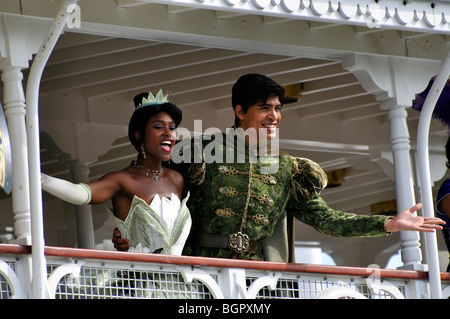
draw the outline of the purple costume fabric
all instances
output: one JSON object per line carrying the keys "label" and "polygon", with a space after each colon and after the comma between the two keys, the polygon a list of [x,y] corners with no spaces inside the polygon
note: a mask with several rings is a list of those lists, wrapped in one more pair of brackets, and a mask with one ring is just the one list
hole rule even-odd
{"label": "purple costume fabric", "polygon": [[[441,186],[438,192],[436,205],[437,207],[439,203],[446,195],[450,195],[450,179],[446,179]],[[449,227],[450,229],[450,218],[445,214],[441,212],[436,208],[436,216],[442,219],[447,223],[443,227],[448,229]]]}
{"label": "purple costume fabric", "polygon": [[[450,218],[445,214],[439,211],[436,207],[436,216],[442,219],[447,223],[443,226],[443,230],[442,231],[449,253],[450,253],[450,238],[449,234],[450,230]],[[437,202],[436,206],[438,206],[439,202],[446,196],[449,195],[450,197],[450,179],[446,179],[441,186],[438,192],[437,198]],[[450,259],[447,268],[446,272],[450,272]]]}
{"label": "purple costume fabric", "polygon": [[[447,125],[450,129],[450,80],[448,80],[442,91],[442,92],[435,106],[433,113],[433,117],[441,121],[445,125]],[[432,79],[425,90],[419,94],[417,94],[415,99],[413,102],[412,109],[419,111],[421,111],[423,107],[426,98],[429,92],[434,81],[434,79]]]}

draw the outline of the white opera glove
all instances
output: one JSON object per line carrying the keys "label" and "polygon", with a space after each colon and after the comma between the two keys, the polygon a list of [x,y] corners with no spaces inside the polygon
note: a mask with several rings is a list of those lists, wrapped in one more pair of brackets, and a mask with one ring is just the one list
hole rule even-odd
{"label": "white opera glove", "polygon": [[76,184],[60,179],[49,176],[45,174],[41,173],[41,181],[42,189],[55,196],[63,200],[73,204],[80,205],[86,205],[90,203],[91,199],[91,191],[90,187],[86,184],[82,183]]}

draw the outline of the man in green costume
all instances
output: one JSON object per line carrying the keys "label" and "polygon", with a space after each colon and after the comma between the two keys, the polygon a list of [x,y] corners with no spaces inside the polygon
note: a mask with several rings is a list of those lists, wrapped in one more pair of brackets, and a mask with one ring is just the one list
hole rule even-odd
{"label": "man in green costume", "polygon": [[[293,261],[289,246],[289,219],[294,217],[327,235],[353,237],[385,236],[395,231],[408,230],[429,232],[440,228],[443,221],[437,218],[423,218],[411,214],[421,208],[420,203],[399,213],[395,217],[358,215],[334,210],[326,205],[319,193],[328,185],[326,175],[319,165],[309,159],[293,157],[287,154],[278,154],[276,145],[270,148],[270,142],[276,140],[277,128],[281,118],[281,109],[286,100],[284,88],[266,76],[257,74],[248,74],[239,78],[232,89],[232,103],[235,114],[235,129],[210,139],[195,139],[179,143],[180,155],[184,156],[187,149],[191,154],[174,167],[184,175],[185,189],[192,194],[188,204],[192,217],[192,226],[190,238],[186,244],[183,254],[187,255],[286,262]],[[118,250],[127,250],[127,239],[122,239],[116,230],[112,239]],[[239,140],[246,141],[240,148]]]}

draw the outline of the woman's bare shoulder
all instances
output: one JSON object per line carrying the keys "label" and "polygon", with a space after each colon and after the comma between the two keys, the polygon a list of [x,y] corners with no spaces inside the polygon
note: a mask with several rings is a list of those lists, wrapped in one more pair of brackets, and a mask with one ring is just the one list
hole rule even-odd
{"label": "woman's bare shoulder", "polygon": [[167,176],[170,180],[176,187],[178,191],[179,195],[182,194],[184,185],[184,180],[182,175],[177,171],[173,169],[167,168],[164,169],[167,175]]}

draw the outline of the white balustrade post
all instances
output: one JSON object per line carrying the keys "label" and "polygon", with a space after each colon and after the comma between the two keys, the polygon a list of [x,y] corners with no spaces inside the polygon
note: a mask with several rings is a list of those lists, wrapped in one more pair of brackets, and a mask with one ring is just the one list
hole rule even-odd
{"label": "white balustrade post", "polygon": [[[94,231],[91,206],[89,205],[79,206],[81,205],[75,205],[76,212],[77,234],[79,248],[86,248],[95,249],[95,244]],[[87,164],[81,163],[77,161],[71,162],[70,168],[74,183],[87,183],[89,180],[89,168]]]}
{"label": "white balustrade post", "polygon": [[[401,211],[409,208],[415,204],[414,185],[410,151],[410,141],[406,118],[407,118],[406,106],[395,105],[390,107],[388,115],[390,122],[390,142],[393,155],[395,180],[397,199],[397,210]],[[420,248],[419,236],[418,232],[413,232],[409,231],[400,233],[401,247],[401,252],[402,260],[406,269],[423,270],[423,264],[421,266],[422,256]]]}
{"label": "white balustrade post", "polygon": [[246,274],[245,269],[229,268],[223,268],[221,272],[222,275],[219,279],[219,285],[222,289],[222,293],[226,299],[247,299],[246,280]]}

